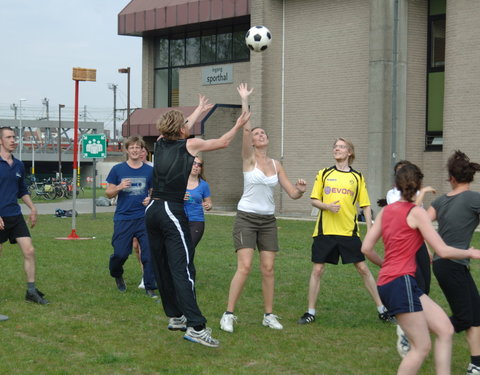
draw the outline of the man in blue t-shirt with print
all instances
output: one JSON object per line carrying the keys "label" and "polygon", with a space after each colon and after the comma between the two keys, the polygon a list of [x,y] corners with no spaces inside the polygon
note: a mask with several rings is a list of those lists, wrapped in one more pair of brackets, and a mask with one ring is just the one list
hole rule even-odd
{"label": "man in blue t-shirt with print", "polygon": [[112,238],[112,244],[114,251],[110,258],[109,267],[111,276],[115,278],[117,288],[122,292],[126,292],[126,286],[123,276],[123,266],[132,251],[132,243],[134,237],[138,239],[142,250],[141,257],[144,273],[143,278],[147,295],[153,298],[159,298],[154,292],[156,285],[151,261],[150,250],[145,223],[145,207],[150,200],[149,194],[152,184],[153,168],[141,161],[141,152],[145,145],[143,139],[137,136],[133,136],[126,140],[125,147],[128,157],[127,161],[114,166],[107,177],[107,183],[106,196],[111,199],[117,196],[117,205],[114,217],[114,230]]}

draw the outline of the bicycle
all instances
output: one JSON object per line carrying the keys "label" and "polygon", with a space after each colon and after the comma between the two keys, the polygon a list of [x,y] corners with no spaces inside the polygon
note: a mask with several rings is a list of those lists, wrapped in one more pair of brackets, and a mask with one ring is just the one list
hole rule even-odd
{"label": "bicycle", "polygon": [[30,194],[32,197],[34,193],[36,197],[42,197],[46,200],[51,200],[55,199],[56,195],[55,189],[48,179],[47,180],[43,180],[40,182],[36,181],[36,179],[33,179],[29,187],[28,188]]}

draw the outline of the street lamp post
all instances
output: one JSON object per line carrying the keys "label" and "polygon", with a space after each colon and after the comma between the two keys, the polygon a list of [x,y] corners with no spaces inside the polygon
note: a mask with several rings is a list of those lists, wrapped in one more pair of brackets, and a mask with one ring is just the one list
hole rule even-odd
{"label": "street lamp post", "polygon": [[22,102],[27,100],[25,99],[20,99],[19,102],[19,160],[22,160],[22,156],[23,140],[23,128],[22,119],[23,115],[22,110]]}
{"label": "street lamp post", "polygon": [[60,182],[62,179],[62,171],[61,154],[62,150],[61,149],[61,112],[62,108],[65,108],[65,105],[61,104],[59,104],[59,117],[58,136],[58,158],[59,156],[58,163],[58,170]]}
{"label": "street lamp post", "polygon": [[111,84],[109,84],[109,90],[110,88],[113,92],[113,140],[114,144],[117,140],[116,131],[116,93],[118,85],[113,83]]}
{"label": "street lamp post", "polygon": [[126,73],[127,75],[127,137],[130,136],[130,67],[126,67],[128,68],[122,68],[118,69],[119,74],[120,73]]}

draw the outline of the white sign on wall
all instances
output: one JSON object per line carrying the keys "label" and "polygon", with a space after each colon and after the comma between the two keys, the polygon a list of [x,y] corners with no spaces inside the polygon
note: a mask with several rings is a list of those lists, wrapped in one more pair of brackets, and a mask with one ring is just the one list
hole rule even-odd
{"label": "white sign on wall", "polygon": [[232,65],[217,65],[213,66],[206,67],[202,69],[202,85],[211,85],[222,84],[233,83],[233,72]]}

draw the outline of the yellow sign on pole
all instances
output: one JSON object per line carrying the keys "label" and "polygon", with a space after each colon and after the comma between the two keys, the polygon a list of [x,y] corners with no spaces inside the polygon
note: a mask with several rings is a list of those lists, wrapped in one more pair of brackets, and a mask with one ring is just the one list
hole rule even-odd
{"label": "yellow sign on pole", "polygon": [[96,81],[96,69],[92,69],[80,68],[76,67],[78,68],[73,68],[72,79],[78,81]]}

